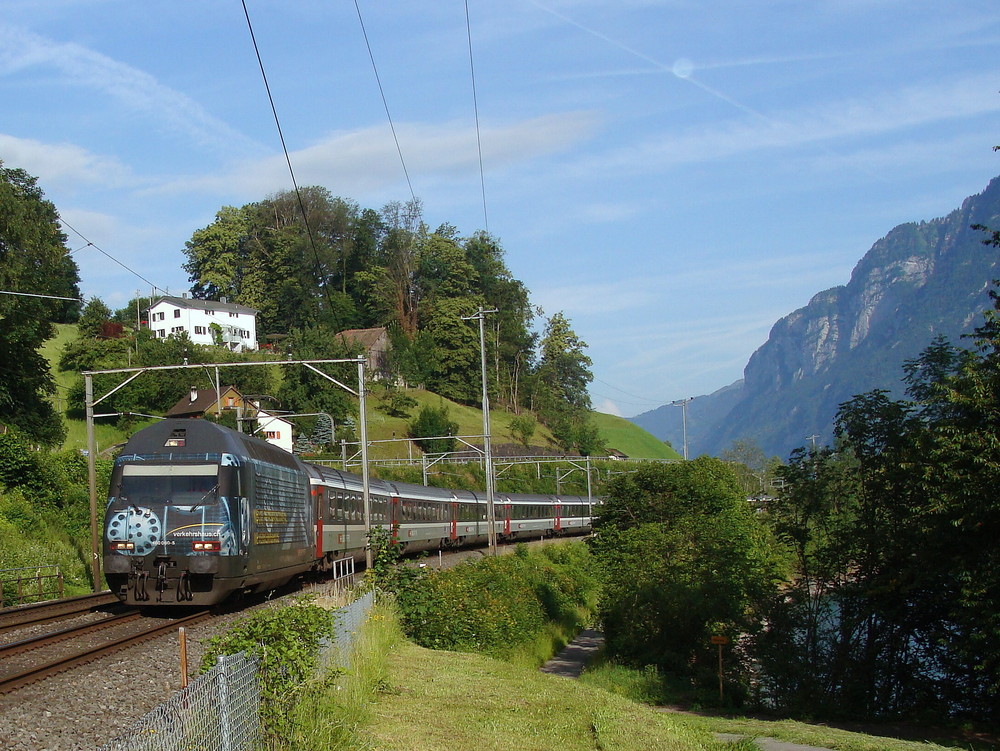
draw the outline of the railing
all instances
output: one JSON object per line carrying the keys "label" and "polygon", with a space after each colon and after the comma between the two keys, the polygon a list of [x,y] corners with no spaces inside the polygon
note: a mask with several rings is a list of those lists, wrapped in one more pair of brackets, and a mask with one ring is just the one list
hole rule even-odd
{"label": "railing", "polygon": [[57,565],[40,566],[0,570],[0,591],[2,591],[2,603],[4,607],[48,600],[62,599],[64,591],[63,576]]}
{"label": "railing", "polygon": [[[122,735],[101,747],[98,751],[176,751],[180,749],[197,749],[201,751],[250,751],[259,737],[260,686],[257,660],[240,653],[232,656],[219,656],[217,665],[141,719]],[[347,667],[359,631],[374,603],[374,593],[369,592],[356,601],[331,613],[335,628],[334,638],[321,644],[318,662],[321,667]]]}

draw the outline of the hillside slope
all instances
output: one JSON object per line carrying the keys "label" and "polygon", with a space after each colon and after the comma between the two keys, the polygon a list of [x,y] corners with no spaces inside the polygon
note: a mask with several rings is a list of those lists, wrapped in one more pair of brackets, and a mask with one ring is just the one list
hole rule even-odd
{"label": "hillside slope", "polygon": [[[459,424],[458,434],[464,436],[482,436],[482,411],[478,408],[461,405],[424,390],[412,389],[406,392],[418,402],[407,418],[391,416],[378,409],[377,390],[368,401],[368,432],[370,441],[375,442],[371,449],[372,458],[387,458],[406,457],[415,451],[408,441],[402,440],[407,435],[408,423],[423,406],[447,406],[451,420]],[[624,419],[599,413],[592,413],[600,435],[609,448],[614,448],[631,457],[651,459],[673,459],[678,457],[669,447],[642,428]],[[77,373],[59,372],[57,365],[63,346],[76,337],[76,325],[57,325],[55,336],[44,344],[41,350],[48,360],[57,386],[55,401],[58,410],[64,415],[69,387],[81,376]],[[494,443],[514,442],[510,428],[511,413],[500,410],[490,410],[491,432]],[[129,435],[105,421],[95,421],[95,433],[99,450],[125,441]],[[68,432],[63,448],[86,449],[85,421],[63,417]],[[551,447],[552,435],[546,428],[539,424],[531,444],[543,448]],[[481,437],[469,441],[481,444]]]}

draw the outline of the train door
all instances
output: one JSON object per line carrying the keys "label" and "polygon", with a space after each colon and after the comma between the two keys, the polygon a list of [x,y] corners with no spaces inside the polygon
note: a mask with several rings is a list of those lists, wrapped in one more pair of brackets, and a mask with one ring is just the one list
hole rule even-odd
{"label": "train door", "polygon": [[561,502],[557,498],[554,508],[554,530],[558,532],[562,530],[561,518],[562,506]]}
{"label": "train door", "polygon": [[401,520],[402,512],[400,500],[399,496],[391,496],[390,501],[390,521],[389,519],[391,540],[392,544],[398,544],[399,540],[399,529]]}
{"label": "train door", "polygon": [[503,505],[503,520],[504,524],[503,529],[503,534],[508,537],[511,533],[511,524],[512,506],[509,498],[508,497]]}
{"label": "train door", "polygon": [[313,486],[312,492],[315,510],[315,554],[318,559],[323,557],[324,553],[324,542],[323,538],[326,501],[326,495],[323,486]]}
{"label": "train door", "polygon": [[452,541],[457,540],[458,536],[459,509],[459,505],[455,496],[452,496],[452,500],[449,505],[451,510],[450,529],[449,536]]}

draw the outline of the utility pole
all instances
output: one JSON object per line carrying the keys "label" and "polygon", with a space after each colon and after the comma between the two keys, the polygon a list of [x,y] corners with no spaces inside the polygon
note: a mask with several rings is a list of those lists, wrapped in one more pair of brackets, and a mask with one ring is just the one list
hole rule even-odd
{"label": "utility pole", "polygon": [[491,446],[491,434],[486,363],[484,324],[485,314],[499,312],[495,309],[485,310],[480,306],[476,315],[465,317],[461,320],[478,320],[481,355],[482,401],[483,422],[484,458],[486,481],[487,516],[488,532],[488,542],[491,555],[497,555],[496,541],[495,496]]}
{"label": "utility pole", "polygon": [[684,460],[688,460],[687,418],[687,404],[693,400],[693,397],[689,397],[681,400],[676,400],[671,403],[674,406],[680,406],[682,410],[683,447],[683,456]]}

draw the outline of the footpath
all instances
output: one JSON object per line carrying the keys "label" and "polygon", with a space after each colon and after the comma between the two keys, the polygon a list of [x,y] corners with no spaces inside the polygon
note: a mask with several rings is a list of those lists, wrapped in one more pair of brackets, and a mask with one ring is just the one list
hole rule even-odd
{"label": "footpath", "polygon": [[[583,631],[557,655],[543,665],[540,671],[568,678],[578,678],[588,663],[604,643],[603,635],[596,630],[588,629]],[[754,742],[763,751],[830,751],[829,749],[786,742],[772,738],[758,737]],[[716,738],[729,742],[734,742],[747,737],[735,734],[715,733]]]}

